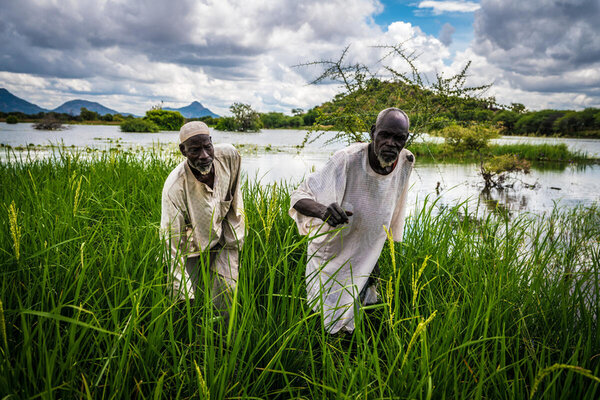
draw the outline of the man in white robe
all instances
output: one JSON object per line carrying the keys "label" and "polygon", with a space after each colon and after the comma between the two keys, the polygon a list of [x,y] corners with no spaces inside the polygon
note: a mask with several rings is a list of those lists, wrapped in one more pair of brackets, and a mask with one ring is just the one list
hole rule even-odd
{"label": "man in white robe", "polygon": [[308,300],[315,311],[322,313],[325,326],[328,332],[334,334],[342,329],[349,332],[354,331],[354,318],[359,304],[367,305],[377,302],[377,294],[371,277],[387,237],[385,229],[391,230],[394,241],[400,241],[403,233],[404,215],[410,174],[414,163],[414,155],[403,147],[408,139],[409,119],[404,112],[396,108],[390,108],[379,113],[376,124],[371,129],[372,143],[357,143],[335,153],[322,169],[312,174],[292,193],[289,214],[296,222],[301,235],[310,235],[307,254],[306,281]]}
{"label": "man in white robe", "polygon": [[244,238],[244,228],[243,201],[240,188],[240,176],[241,156],[231,144],[213,145],[207,125],[199,121],[193,121],[182,126],[179,136],[179,147],[186,160],[179,164],[169,175],[164,185],[162,199],[161,231],[168,248],[171,276],[175,296],[181,299],[187,298],[194,299],[199,286],[208,284],[215,307],[222,311],[228,307],[238,279],[239,254]]}

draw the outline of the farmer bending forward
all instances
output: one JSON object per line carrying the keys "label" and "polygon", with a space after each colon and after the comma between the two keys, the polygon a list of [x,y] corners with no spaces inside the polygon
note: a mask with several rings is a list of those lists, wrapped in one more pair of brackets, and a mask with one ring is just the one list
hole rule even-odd
{"label": "farmer bending forward", "polygon": [[394,241],[400,241],[403,231],[404,213],[410,175],[414,162],[414,155],[404,148],[409,135],[409,119],[401,109],[389,108],[380,112],[370,133],[372,141],[368,143],[357,143],[336,152],[322,169],[312,174],[292,193],[289,214],[296,222],[301,235],[311,235],[308,246],[308,260],[305,274],[308,299],[313,309],[322,313],[325,326],[329,333],[336,333],[342,329],[349,332],[354,331],[354,317],[359,305],[377,303],[377,293],[371,275],[375,268],[386,239],[384,227],[392,232]]}
{"label": "farmer bending forward", "polygon": [[[240,172],[241,156],[231,144],[221,144],[213,146],[209,130],[205,122],[193,121],[182,126],[179,135],[179,147],[186,160],[180,163],[169,175],[164,185],[162,196],[161,230],[168,247],[173,287],[175,296],[183,300],[186,296],[194,300],[198,286],[208,284],[205,290],[210,290],[215,308],[225,315],[238,279],[239,252],[243,243],[244,233],[243,201],[240,189]],[[199,257],[207,251],[208,257]]]}

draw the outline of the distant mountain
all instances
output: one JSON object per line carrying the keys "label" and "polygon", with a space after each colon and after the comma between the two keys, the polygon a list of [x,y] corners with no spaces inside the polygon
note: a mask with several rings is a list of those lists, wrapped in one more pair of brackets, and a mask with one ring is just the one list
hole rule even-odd
{"label": "distant mountain", "polygon": [[120,112],[108,108],[96,102],[87,101],[85,100],[77,99],[75,100],[68,101],[51,111],[59,113],[64,113],[76,116],[79,115],[82,107],[85,107],[87,110],[96,112],[101,115],[110,114],[116,114]]}
{"label": "distant mountain", "polygon": [[216,118],[220,117],[207,108],[203,106],[199,101],[195,101],[187,106],[179,108],[175,108],[163,107],[164,110],[178,111],[186,118],[199,118],[205,116],[210,116]]}
{"label": "distant mountain", "polygon": [[47,112],[48,110],[42,108],[32,103],[26,101],[14,95],[4,88],[0,88],[0,112],[21,112],[27,114],[36,114],[40,112]]}

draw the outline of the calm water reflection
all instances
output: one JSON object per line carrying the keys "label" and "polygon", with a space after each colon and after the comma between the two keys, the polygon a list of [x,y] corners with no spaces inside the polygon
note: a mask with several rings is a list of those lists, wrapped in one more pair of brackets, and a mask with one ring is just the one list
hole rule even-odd
{"label": "calm water reflection", "polygon": [[[497,206],[513,211],[548,211],[557,203],[570,207],[580,204],[588,205],[600,201],[600,165],[581,167],[566,165],[552,165],[536,166],[529,175],[520,176],[514,187],[502,191],[494,190],[482,196],[480,178],[475,164],[432,164],[418,161],[412,176],[409,204],[416,204],[428,196],[439,197],[439,205],[451,205],[465,200],[492,208]],[[293,130],[265,130],[259,133],[240,133],[212,131],[214,143],[225,142],[236,144],[243,149],[243,171],[248,177],[267,183],[284,180],[295,184],[314,169],[323,166],[332,153],[345,145],[341,144],[325,145],[324,138],[308,145],[300,153],[297,147],[304,139],[305,131]],[[30,124],[8,125],[0,122],[0,143],[12,146],[43,145],[63,143],[67,146],[96,148],[104,150],[117,146],[121,148],[140,147],[149,148],[158,143],[176,145],[178,138],[177,132],[162,132],[154,134],[140,133],[121,133],[118,126],[97,126],[75,125],[66,130],[55,132],[33,130]],[[570,149],[583,151],[600,158],[600,140],[515,137],[503,137],[495,141],[502,143],[565,143]],[[258,151],[247,151],[248,145],[259,145]],[[523,183],[536,184],[535,189],[527,189]],[[271,147],[272,151],[265,151],[265,147]],[[426,140],[440,140],[437,138],[426,138]]]}

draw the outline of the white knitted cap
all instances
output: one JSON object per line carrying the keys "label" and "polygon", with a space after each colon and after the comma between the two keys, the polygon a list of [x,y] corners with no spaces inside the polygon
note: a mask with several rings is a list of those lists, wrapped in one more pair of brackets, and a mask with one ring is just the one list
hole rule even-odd
{"label": "white knitted cap", "polygon": [[197,135],[211,135],[208,126],[204,122],[200,121],[192,121],[185,124],[180,128],[179,137],[179,144],[184,142],[191,137]]}

